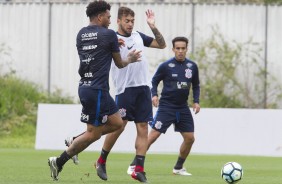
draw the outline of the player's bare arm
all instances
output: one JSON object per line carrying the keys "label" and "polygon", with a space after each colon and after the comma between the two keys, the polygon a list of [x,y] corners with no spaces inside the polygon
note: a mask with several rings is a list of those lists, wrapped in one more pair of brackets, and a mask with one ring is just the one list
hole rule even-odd
{"label": "player's bare arm", "polygon": [[115,65],[119,68],[123,68],[127,66],[128,64],[140,61],[141,55],[141,51],[131,50],[133,51],[129,52],[126,59],[122,59],[120,53],[118,52],[112,53],[113,59],[115,63]]}
{"label": "player's bare arm", "polygon": [[153,11],[151,10],[147,10],[146,13],[147,18],[147,22],[153,33],[155,37],[155,38],[152,42],[150,46],[150,47],[163,49],[164,48],[166,47],[166,44],[164,39],[162,35],[155,25],[155,16]]}

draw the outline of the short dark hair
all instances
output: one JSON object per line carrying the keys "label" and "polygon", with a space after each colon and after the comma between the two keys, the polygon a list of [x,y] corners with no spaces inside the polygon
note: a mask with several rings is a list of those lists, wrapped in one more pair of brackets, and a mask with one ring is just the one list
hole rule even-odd
{"label": "short dark hair", "polygon": [[172,41],[173,48],[175,46],[175,42],[180,41],[184,41],[186,44],[186,48],[188,46],[189,40],[185,37],[175,37]]}
{"label": "short dark hair", "polygon": [[123,17],[121,16],[126,16],[131,15],[133,18],[135,15],[135,14],[133,10],[129,8],[125,7],[120,7],[118,10],[118,19],[121,19]]}
{"label": "short dark hair", "polygon": [[88,4],[87,9],[86,7],[86,12],[87,18],[88,16],[91,20],[91,18],[96,16],[101,13],[106,12],[108,9],[110,12],[111,6],[111,5],[105,1],[101,0],[96,1],[96,0],[92,2]]}

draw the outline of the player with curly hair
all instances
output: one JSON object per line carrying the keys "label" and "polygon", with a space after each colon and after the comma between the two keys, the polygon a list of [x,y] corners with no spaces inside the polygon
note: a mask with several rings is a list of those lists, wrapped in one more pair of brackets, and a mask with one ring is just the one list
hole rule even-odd
{"label": "player with curly hair", "polygon": [[105,1],[93,1],[87,7],[86,14],[89,18],[90,22],[88,26],[82,28],[77,35],[77,49],[80,60],[80,64],[78,72],[81,78],[79,83],[78,92],[82,106],[81,121],[85,123],[87,127],[85,132],[75,139],[69,147],[58,157],[49,157],[48,162],[53,180],[58,180],[58,175],[67,161],[85,149],[91,144],[99,139],[103,135],[110,133],[119,129],[122,127],[123,122],[117,107],[113,99],[109,93],[109,73],[112,61],[112,59],[118,68],[122,68],[133,62],[139,61],[141,55],[140,51],[132,50],[126,57],[122,59],[120,53],[118,39],[116,33],[112,30],[108,29],[110,22],[110,12],[111,6]]}

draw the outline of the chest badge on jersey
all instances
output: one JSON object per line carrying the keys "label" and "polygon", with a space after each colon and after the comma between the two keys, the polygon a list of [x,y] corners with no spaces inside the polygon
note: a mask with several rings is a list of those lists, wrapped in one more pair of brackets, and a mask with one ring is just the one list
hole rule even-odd
{"label": "chest badge on jersey", "polygon": [[185,77],[189,79],[192,77],[192,70],[188,68],[188,69],[185,70]]}

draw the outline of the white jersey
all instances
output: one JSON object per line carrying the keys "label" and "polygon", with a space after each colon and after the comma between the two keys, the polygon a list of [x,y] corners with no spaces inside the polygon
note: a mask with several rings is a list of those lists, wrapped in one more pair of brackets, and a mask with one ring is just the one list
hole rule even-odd
{"label": "white jersey", "polygon": [[138,51],[141,50],[141,61],[136,62],[128,65],[125,67],[120,69],[115,65],[114,61],[112,61],[111,68],[112,82],[113,81],[116,91],[116,95],[120,94],[124,92],[125,88],[132,87],[143,86],[147,86],[151,87],[151,82],[149,78],[149,71],[147,59],[146,60],[145,54],[143,40],[139,33],[135,31],[133,31],[131,35],[132,36],[126,37],[120,35],[116,35],[120,38],[124,40],[125,46],[122,46],[120,49],[121,58],[125,60],[129,52],[135,49]]}

